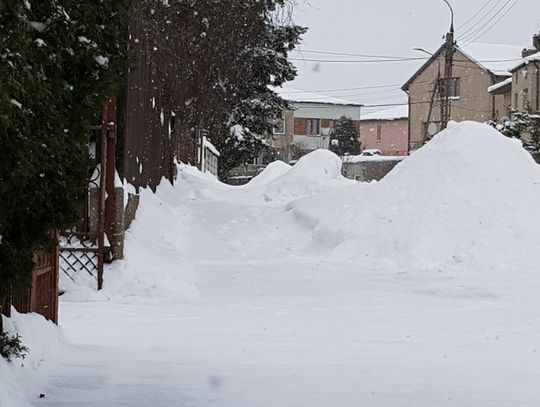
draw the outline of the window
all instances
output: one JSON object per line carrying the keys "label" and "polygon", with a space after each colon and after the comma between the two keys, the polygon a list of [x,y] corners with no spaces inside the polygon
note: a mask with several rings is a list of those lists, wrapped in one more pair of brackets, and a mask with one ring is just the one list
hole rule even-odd
{"label": "window", "polygon": [[377,136],[376,140],[377,142],[381,142],[382,138],[382,127],[381,125],[377,125]]}
{"label": "window", "polygon": [[307,119],[307,134],[311,136],[319,135],[320,133],[320,120],[318,119]]}
{"label": "window", "polygon": [[530,108],[529,100],[528,93],[529,95],[528,88],[524,88],[522,92],[522,109],[525,110],[529,110]]}
{"label": "window", "polygon": [[460,78],[451,78],[449,79],[439,79],[438,84],[438,94],[440,98],[444,98],[448,95],[448,98],[460,98]]}
{"label": "window", "polygon": [[285,122],[283,118],[281,117],[280,117],[273,120],[273,133],[276,134],[285,134]]}

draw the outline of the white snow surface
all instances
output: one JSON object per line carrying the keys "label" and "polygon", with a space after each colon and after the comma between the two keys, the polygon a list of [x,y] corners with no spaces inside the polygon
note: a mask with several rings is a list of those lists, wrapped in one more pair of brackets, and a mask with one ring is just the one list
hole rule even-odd
{"label": "white snow surface", "polygon": [[512,77],[510,77],[506,79],[505,80],[498,83],[487,88],[489,93],[494,92],[512,83],[513,80]]}
{"label": "white snow surface", "polygon": [[480,43],[474,42],[458,48],[462,51],[462,52],[477,62],[487,70],[495,75],[506,76],[510,76],[509,70],[512,69],[521,58],[522,54],[523,46],[499,44]]}
{"label": "white snow surface", "polygon": [[381,110],[371,113],[361,115],[361,121],[370,121],[374,120],[378,121],[383,120],[390,120],[409,119],[409,105],[404,105],[402,106],[398,106],[393,108]]}
{"label": "white snow surface", "polygon": [[[14,368],[0,361],[0,398],[4,407],[24,407],[23,396],[35,406],[260,406],[264,407],[443,406],[479,407],[537,406],[540,401],[540,299],[538,235],[540,192],[540,169],[519,144],[483,124],[455,123],[401,163],[380,183],[362,184],[341,179],[339,159],[328,152],[314,152],[289,170],[277,163],[252,186],[229,187],[191,167],[182,166],[176,186],[163,183],[155,195],[142,191],[141,208],[126,240],[126,261],[106,269],[104,292],[90,296],[86,290],[73,291],[61,302],[60,326],[72,345],[61,342],[56,352],[38,352],[39,367]],[[38,335],[25,332],[27,339]]]}
{"label": "white snow surface", "polygon": [[249,182],[249,187],[264,185],[286,174],[292,167],[291,165],[287,164],[283,161],[277,160],[267,165],[267,167],[259,174]]}

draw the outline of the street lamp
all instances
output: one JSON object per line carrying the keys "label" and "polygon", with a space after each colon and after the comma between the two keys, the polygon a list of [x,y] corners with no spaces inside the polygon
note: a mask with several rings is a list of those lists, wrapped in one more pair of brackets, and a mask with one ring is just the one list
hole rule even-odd
{"label": "street lamp", "polygon": [[450,30],[453,34],[454,30],[454,11],[451,5],[448,0],[441,0],[449,7],[451,14],[451,26]]}

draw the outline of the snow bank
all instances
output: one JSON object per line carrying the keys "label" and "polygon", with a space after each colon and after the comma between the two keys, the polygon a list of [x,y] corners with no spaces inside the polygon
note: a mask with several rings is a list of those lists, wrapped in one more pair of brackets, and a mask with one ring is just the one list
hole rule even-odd
{"label": "snow bank", "polygon": [[342,176],[341,172],[342,162],[338,156],[327,150],[316,150],[300,159],[292,168],[288,165],[279,161],[271,164],[260,174],[247,184],[242,186],[232,186],[221,183],[214,178],[211,180],[195,168],[183,165],[179,167],[180,176],[177,185],[190,200],[198,199],[220,201],[237,204],[252,205],[270,205],[279,206],[295,200],[357,183]]}
{"label": "snow bank", "polygon": [[252,187],[265,185],[274,180],[286,174],[292,167],[284,162],[282,161],[275,161],[267,165],[265,169],[248,183],[249,187]]}
{"label": "snow bank", "polygon": [[302,157],[292,168],[283,175],[264,185],[264,189],[261,192],[266,202],[273,202],[279,204],[283,204],[288,203],[300,198],[312,196],[330,189],[340,188],[358,183],[344,177],[341,173],[342,163],[339,157],[335,154],[327,150],[320,149]]}
{"label": "snow bank", "polygon": [[134,221],[125,236],[124,260],[107,265],[104,272],[104,290],[96,292],[96,280],[84,274],[75,276],[77,283],[72,282],[66,275],[61,275],[61,285],[66,292],[62,298],[69,301],[93,300],[98,301],[105,299],[120,300],[125,297],[136,297],[152,299],[160,298],[175,301],[197,301],[199,294],[194,282],[193,274],[185,262],[188,234],[181,220],[185,214],[182,210],[181,202],[185,193],[180,187],[174,187],[167,181],[163,181],[154,195],[151,190],[143,189],[140,194],[140,205]]}
{"label": "snow bank", "polygon": [[10,363],[0,357],[0,407],[24,407],[33,405],[30,399],[39,397],[39,392],[33,389],[40,388],[41,378],[37,371],[43,361],[59,347],[61,343],[66,341],[57,326],[45,320],[42,316],[35,314],[19,314],[13,309],[12,317],[8,319],[4,317],[5,331],[11,335],[19,334],[24,345],[29,348],[29,352],[25,359],[15,359]]}
{"label": "snow bank", "polygon": [[314,228],[314,241],[318,251],[322,248],[333,251],[332,255],[344,258],[355,258],[362,262],[370,261],[391,263],[399,268],[437,269],[459,264],[471,266],[484,263],[485,269],[496,268],[512,261],[539,261],[540,257],[535,247],[538,236],[537,226],[540,222],[540,172],[539,167],[517,141],[507,138],[487,125],[470,122],[450,124],[448,129],[439,134],[427,145],[402,162],[379,183],[346,188],[335,194],[327,194],[293,203],[290,208],[301,220],[309,219]]}

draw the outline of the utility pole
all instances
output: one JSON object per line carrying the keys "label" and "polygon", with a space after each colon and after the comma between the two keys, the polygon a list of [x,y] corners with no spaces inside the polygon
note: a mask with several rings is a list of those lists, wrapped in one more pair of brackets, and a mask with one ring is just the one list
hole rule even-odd
{"label": "utility pole", "polygon": [[444,76],[439,86],[441,94],[441,130],[446,129],[451,116],[450,92],[452,88],[453,62],[453,58],[455,50],[454,47],[454,13],[450,3],[446,0],[442,0],[447,4],[451,12],[451,23],[449,32],[446,35],[445,47],[444,51],[445,61]]}

